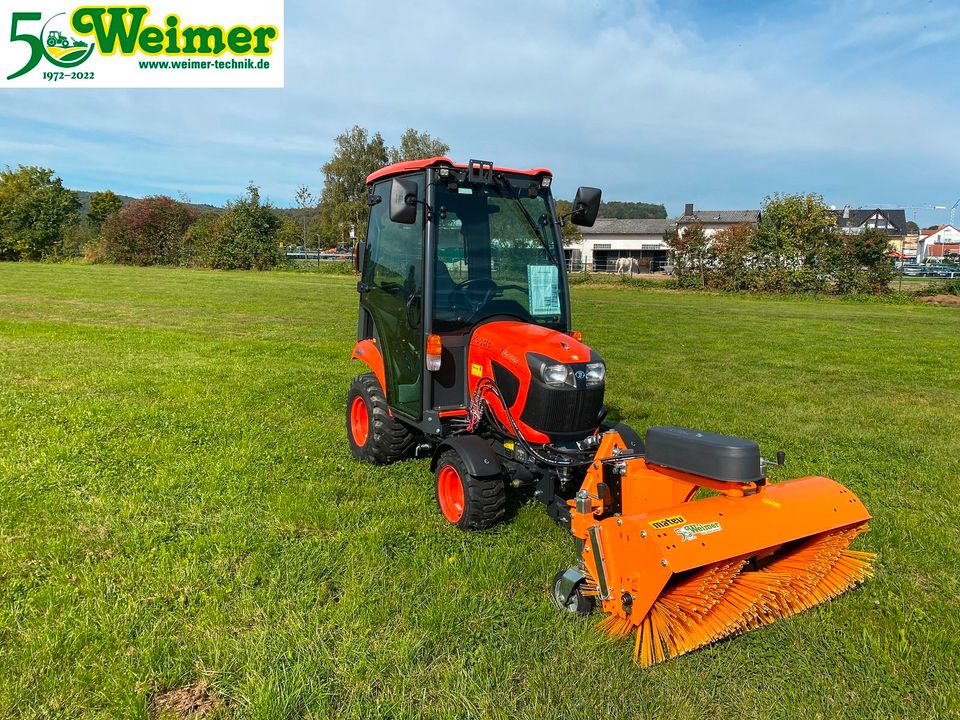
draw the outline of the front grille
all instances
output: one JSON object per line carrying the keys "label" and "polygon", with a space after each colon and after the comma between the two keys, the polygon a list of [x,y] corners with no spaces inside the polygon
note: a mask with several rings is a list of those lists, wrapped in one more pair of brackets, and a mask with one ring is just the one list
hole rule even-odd
{"label": "front grille", "polygon": [[529,426],[550,436],[552,440],[563,440],[580,438],[594,431],[597,427],[599,414],[603,404],[604,388],[602,384],[596,387],[580,389],[570,388],[553,388],[535,379],[531,383],[525,405],[520,419]]}

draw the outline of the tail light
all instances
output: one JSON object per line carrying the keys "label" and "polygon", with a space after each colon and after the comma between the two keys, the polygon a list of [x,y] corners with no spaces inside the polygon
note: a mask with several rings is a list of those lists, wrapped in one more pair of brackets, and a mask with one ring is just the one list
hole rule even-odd
{"label": "tail light", "polygon": [[431,334],[427,336],[426,349],[426,366],[429,371],[434,372],[440,369],[441,364],[442,344],[441,337],[435,334]]}

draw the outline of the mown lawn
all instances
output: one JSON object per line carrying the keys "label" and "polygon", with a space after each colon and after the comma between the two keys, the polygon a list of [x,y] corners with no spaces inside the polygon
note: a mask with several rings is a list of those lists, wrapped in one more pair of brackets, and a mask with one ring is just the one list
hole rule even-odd
{"label": "mown lawn", "polygon": [[575,288],[575,323],[609,363],[608,405],[632,425],[680,424],[755,437],[769,456],[782,447],[789,466],[778,475],[830,474],[859,494],[876,517],[857,547],[879,552],[878,576],[863,588],[811,612],[645,671],[631,662],[629,647],[554,609],[547,592],[551,577],[573,559],[572,541],[533,503],[496,531],[467,535],[449,528],[436,510],[426,460],[380,469],[356,464],[347,451],[342,422],[345,389],[358,368],[348,360],[356,329],[353,278],[286,273],[242,274],[125,268],[0,264],[0,717],[146,717],[157,693],[205,682],[221,702],[215,715],[242,718],[354,717],[707,718],[960,717],[960,311],[951,308],[831,301],[725,297],[658,290]]}

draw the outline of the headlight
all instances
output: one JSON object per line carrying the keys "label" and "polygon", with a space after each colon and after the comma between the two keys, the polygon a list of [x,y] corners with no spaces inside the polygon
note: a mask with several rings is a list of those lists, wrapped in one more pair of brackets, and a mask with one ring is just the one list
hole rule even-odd
{"label": "headlight", "polygon": [[586,381],[587,385],[595,385],[603,382],[605,375],[605,364],[600,362],[586,364]]}
{"label": "headlight", "polygon": [[541,377],[548,385],[561,385],[566,384],[575,385],[575,381],[572,373],[569,367],[563,364],[552,364],[554,365],[543,364],[541,367]]}

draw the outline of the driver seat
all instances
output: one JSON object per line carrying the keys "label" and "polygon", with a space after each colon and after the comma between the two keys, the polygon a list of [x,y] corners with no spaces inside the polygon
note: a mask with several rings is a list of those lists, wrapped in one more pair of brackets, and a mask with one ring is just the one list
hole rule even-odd
{"label": "driver seat", "polygon": [[446,264],[438,257],[435,262],[435,293],[434,308],[435,318],[447,320],[460,320],[462,311],[470,308],[470,304],[464,292],[453,279]]}

